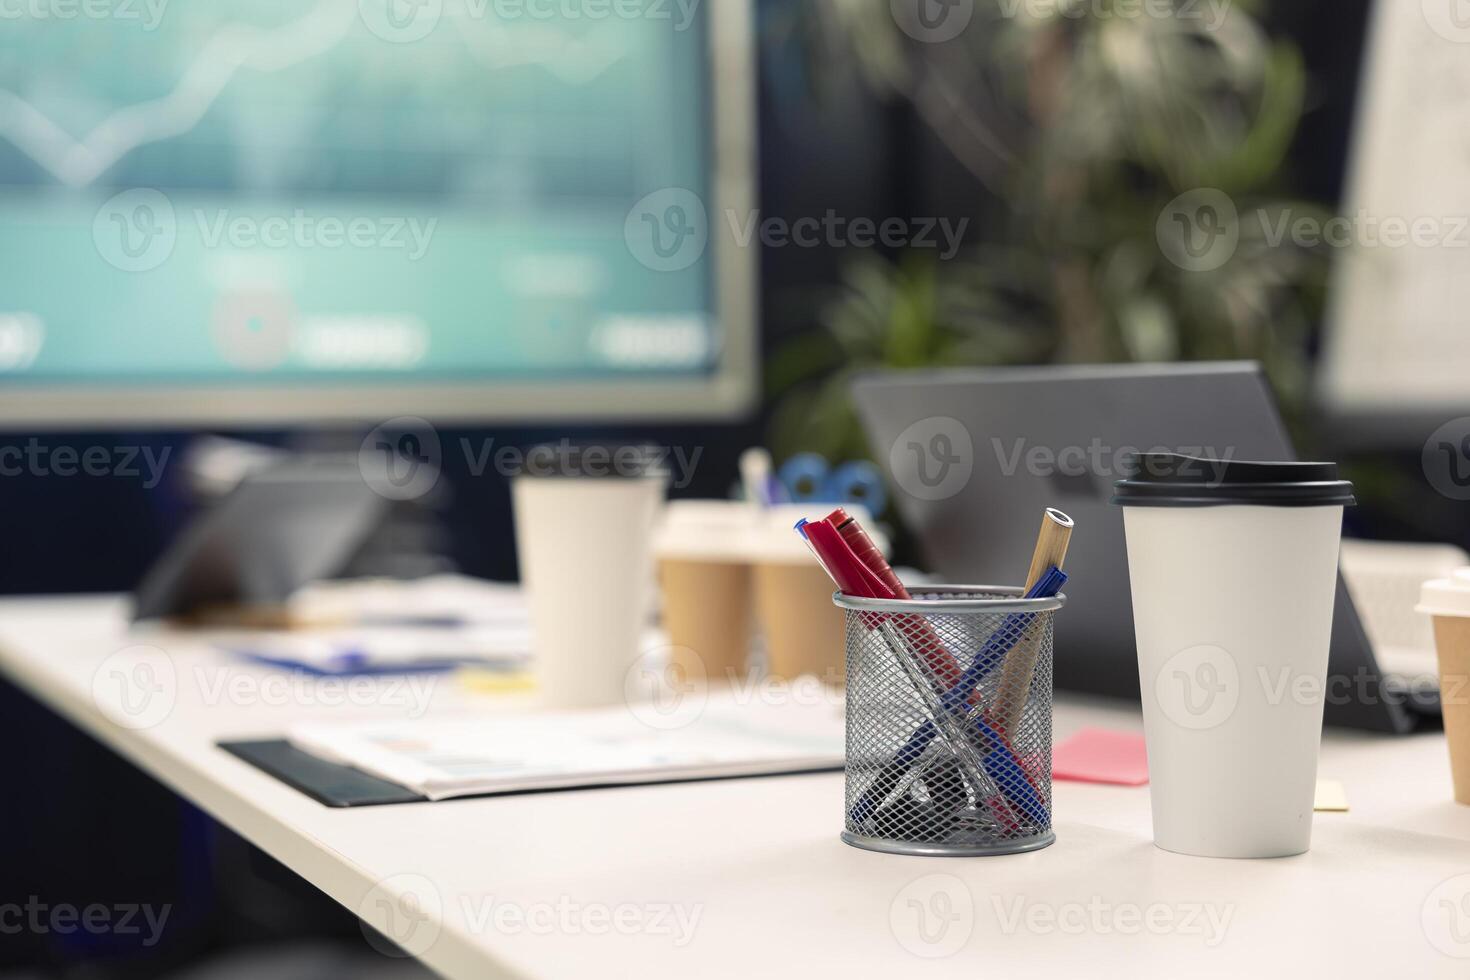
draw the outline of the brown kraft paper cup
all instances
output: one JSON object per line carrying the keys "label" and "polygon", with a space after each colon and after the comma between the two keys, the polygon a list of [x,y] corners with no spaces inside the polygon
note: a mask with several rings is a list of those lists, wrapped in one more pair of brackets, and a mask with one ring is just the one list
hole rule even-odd
{"label": "brown kraft paper cup", "polygon": [[802,563],[762,563],[755,567],[756,608],[767,650],[769,674],[775,678],[791,680],[804,675],[815,675],[824,683],[841,684],[843,676],[845,626],[843,612],[831,603],[834,587],[831,580],[816,562]]}
{"label": "brown kraft paper cup", "polygon": [[744,675],[751,639],[751,576],[749,566],[743,563],[664,558],[659,561],[659,579],[663,597],[663,622],[673,649],[672,662],[693,675],[703,676],[712,681],[734,681]]}
{"label": "brown kraft paper cup", "polygon": [[1470,617],[1454,616],[1433,616],[1438,656],[1443,721],[1450,759],[1455,798],[1458,803],[1470,806]]}

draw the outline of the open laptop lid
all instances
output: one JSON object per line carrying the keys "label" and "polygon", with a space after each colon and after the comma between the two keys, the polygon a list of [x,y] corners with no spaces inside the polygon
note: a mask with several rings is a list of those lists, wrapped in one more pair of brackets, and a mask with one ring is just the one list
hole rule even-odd
{"label": "open laptop lid", "polygon": [[[1023,576],[1042,508],[1053,505],[1069,513],[1080,526],[1068,556],[1069,605],[1057,625],[1056,677],[1059,688],[1138,698],[1139,686],[1122,514],[1109,501],[1124,458],[1130,451],[1157,449],[1272,461],[1297,459],[1260,366],[1250,363],[1203,364],[950,370],[867,376],[854,383],[854,396],[876,458],[889,474],[900,515],[917,536],[927,562],[942,578],[962,584],[1010,584]],[[1339,582],[1326,713],[1327,723],[1383,731],[1406,731],[1414,717],[1387,691],[1351,599]]]}
{"label": "open laptop lid", "polygon": [[238,486],[185,529],[147,573],[134,596],[133,618],[186,617],[215,608],[268,609],[282,606],[297,588],[339,572],[382,520],[389,502],[370,487],[353,456],[340,459],[318,458],[282,463],[245,477]]}

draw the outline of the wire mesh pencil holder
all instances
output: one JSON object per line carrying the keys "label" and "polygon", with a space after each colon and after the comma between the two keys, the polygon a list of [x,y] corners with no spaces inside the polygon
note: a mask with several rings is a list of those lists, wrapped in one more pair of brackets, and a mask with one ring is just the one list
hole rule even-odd
{"label": "wire mesh pencil holder", "polygon": [[837,594],[833,599],[846,615],[846,820],[842,840],[857,847],[899,854],[971,856],[1007,854],[1039,849],[1053,843],[1051,770],[1053,683],[1053,618],[1066,596],[1027,600],[1019,588],[941,586],[915,592],[912,600],[872,600]]}

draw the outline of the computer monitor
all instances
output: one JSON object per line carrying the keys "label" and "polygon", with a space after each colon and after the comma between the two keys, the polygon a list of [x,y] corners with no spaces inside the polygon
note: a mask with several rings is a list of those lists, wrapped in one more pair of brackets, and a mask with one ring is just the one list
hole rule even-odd
{"label": "computer monitor", "polygon": [[1463,107],[1470,84],[1470,21],[1454,3],[1409,3],[1381,0],[1374,5],[1347,191],[1340,217],[1322,232],[1335,258],[1321,377],[1323,401],[1343,441],[1416,446],[1446,421],[1470,414],[1470,390],[1465,383],[1466,364],[1470,364],[1470,173],[1465,150]]}
{"label": "computer monitor", "polygon": [[207,4],[141,3],[90,8],[109,17],[7,19],[0,41],[0,419],[0,426],[371,424],[399,415],[470,421],[734,416],[750,404],[755,386],[755,254],[712,232],[720,215],[753,207],[754,138],[750,0],[559,5],[532,0],[212,0]]}

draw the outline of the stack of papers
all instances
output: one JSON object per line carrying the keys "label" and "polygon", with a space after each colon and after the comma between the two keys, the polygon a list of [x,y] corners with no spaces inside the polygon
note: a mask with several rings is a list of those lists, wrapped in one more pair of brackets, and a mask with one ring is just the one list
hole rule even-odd
{"label": "stack of papers", "polygon": [[316,626],[286,631],[223,634],[217,644],[233,654],[280,667],[330,675],[449,669],[458,666],[478,666],[506,670],[525,667],[531,652],[530,611],[520,587],[454,575],[441,575],[410,582],[371,579],[318,583],[301,590],[292,600],[293,620]]}
{"label": "stack of papers", "polygon": [[348,765],[434,799],[529,790],[656,782],[745,775],[761,775],[842,768],[844,751],[844,723],[840,708],[828,703],[775,705],[712,698],[696,716],[677,727],[658,727],[668,721],[625,706],[590,711],[440,718],[389,722],[304,724],[291,729],[288,740],[297,748],[328,761]]}
{"label": "stack of papers", "polygon": [[479,666],[505,670],[525,668],[530,658],[530,628],[468,627],[451,630],[409,627],[381,627],[369,630],[350,629],[255,633],[218,639],[217,644],[227,652],[270,665],[324,675],[423,671],[466,666]]}
{"label": "stack of papers", "polygon": [[297,591],[289,601],[294,618],[306,622],[363,626],[394,625],[449,626],[469,625],[490,626],[519,626],[527,624],[529,614],[523,591],[518,585],[492,582],[456,574],[442,574],[411,581],[384,579],[356,579],[313,583]]}

